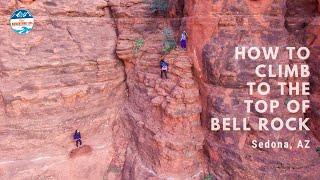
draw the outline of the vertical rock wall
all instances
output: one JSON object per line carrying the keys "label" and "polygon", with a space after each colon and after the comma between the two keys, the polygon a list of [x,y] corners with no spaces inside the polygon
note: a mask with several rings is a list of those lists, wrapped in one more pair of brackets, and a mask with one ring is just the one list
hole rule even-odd
{"label": "vertical rock wall", "polygon": [[[200,116],[201,108],[199,91],[192,72],[192,60],[185,52],[178,50],[164,56],[169,63],[169,79],[160,79],[160,73],[159,62],[162,55],[164,34],[163,33],[165,29],[171,29],[173,34],[179,33],[180,23],[179,17],[183,8],[179,8],[182,2],[169,1],[170,12],[168,15],[161,13],[151,13],[150,6],[150,1],[140,1],[121,1],[120,4],[114,4],[111,8],[117,23],[118,33],[117,55],[124,61],[127,78],[127,82],[129,94],[129,100],[127,108],[131,130],[131,141],[127,153],[123,177],[125,179],[169,178],[180,179],[194,178],[199,179],[204,172],[202,149],[203,136],[200,124]],[[143,40],[144,44],[139,50],[134,51],[136,40]]]}
{"label": "vertical rock wall", "polygon": [[[111,17],[104,1],[37,1],[0,1],[0,8],[0,98],[0,179],[74,179],[86,177],[90,179],[102,178],[116,152],[114,148],[115,134],[122,118],[122,109],[126,96],[125,76],[123,65],[115,55],[116,41],[116,31],[114,27],[114,21]],[[22,7],[27,8],[32,12],[35,19],[34,29],[26,36],[15,34],[10,28],[8,21],[13,10]],[[84,152],[83,156],[70,159],[69,152],[75,147],[72,138],[75,129],[79,129],[82,134],[84,144],[91,146],[92,152]]]}
{"label": "vertical rock wall", "polygon": [[320,135],[319,131],[320,123],[319,119],[320,115],[319,110],[320,105],[319,100],[319,76],[320,78],[319,69],[319,55],[320,53],[319,48],[320,42],[319,38],[320,26],[319,12],[320,13],[319,9],[320,5],[319,6],[319,1],[312,1],[313,7],[308,9],[309,15],[307,21],[307,25],[304,30],[305,32],[305,41],[304,43],[310,48],[311,52],[311,56],[308,62],[308,63],[311,68],[311,73],[312,75],[310,79],[311,87],[311,94],[310,98],[312,105],[312,110],[311,108],[308,115],[312,118],[312,121],[310,125],[313,131],[315,136],[320,140]]}
{"label": "vertical rock wall", "polygon": [[[235,1],[231,0],[203,2],[189,0],[186,4],[186,27],[192,33],[189,49],[190,56],[195,57],[197,79],[199,80],[203,111],[201,115],[203,126],[209,129],[210,125],[209,121],[210,117],[236,117],[240,118],[249,117],[249,125],[255,130],[257,117],[273,118],[277,116],[286,119],[292,115],[285,113],[284,106],[287,97],[280,96],[274,83],[278,81],[302,81],[302,79],[287,79],[283,78],[271,79],[263,79],[255,78],[254,69],[258,63],[247,59],[236,61],[234,57],[234,47],[239,46],[279,46],[283,48],[287,46],[301,46],[300,40],[306,39],[297,32],[294,32],[300,36],[291,35],[296,26],[300,26],[300,19],[288,20],[286,15],[290,9],[286,9],[287,5],[294,1]],[[284,177],[291,178],[306,178],[313,179],[318,176],[317,155],[314,150],[318,141],[314,139],[312,133],[300,132],[289,132],[284,130],[280,132],[254,132],[247,133],[241,132],[208,132],[204,146],[208,157],[209,169],[218,178],[225,179],[229,178],[262,179],[271,179]],[[271,140],[289,141],[292,145],[300,139],[310,139],[312,143],[312,149],[306,150],[293,149],[289,150],[268,149],[264,150],[250,148],[251,143],[254,139],[262,141]],[[273,114],[246,113],[243,100],[249,98],[269,100],[275,98],[280,100],[281,108]],[[269,82],[274,90],[271,94],[265,97],[254,94],[253,98],[248,96],[247,81],[259,82],[264,81]],[[298,63],[298,61],[289,62],[283,50],[277,62],[264,61],[260,58],[259,63],[270,64],[287,64]],[[309,2],[302,3],[295,8],[306,9],[315,7]],[[304,117],[302,113],[293,115],[297,117]],[[309,98],[298,96],[292,98],[301,99]],[[208,28],[204,31],[197,31],[197,29]],[[202,22],[198,19],[207,19]],[[317,121],[316,117],[313,121]]]}

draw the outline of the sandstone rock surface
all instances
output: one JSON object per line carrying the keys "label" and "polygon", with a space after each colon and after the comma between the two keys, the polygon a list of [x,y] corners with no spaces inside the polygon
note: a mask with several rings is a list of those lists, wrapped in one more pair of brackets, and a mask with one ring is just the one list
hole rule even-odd
{"label": "sandstone rock surface", "polygon": [[[84,178],[95,179],[103,177],[111,163],[113,158],[120,159],[117,155],[120,151],[115,149],[119,141],[120,134],[118,130],[123,119],[121,114],[126,97],[126,91],[124,66],[114,53],[116,47],[117,37],[113,19],[111,17],[108,9],[99,9],[104,6],[103,1],[96,1],[92,2],[82,1],[75,2],[69,1],[36,1],[29,3],[25,1],[1,1],[0,32],[0,98],[0,152],[1,156],[0,161],[1,179],[73,179]],[[26,37],[15,34],[7,23],[12,9],[19,7],[28,8],[33,14],[36,20],[33,30]],[[84,144],[92,146],[92,153],[70,160],[68,156],[71,150],[76,147],[71,137],[76,128],[82,132]]]}
{"label": "sandstone rock surface", "polygon": [[[316,179],[320,176],[319,157],[315,150],[319,143],[319,72],[319,2],[315,0],[279,1],[227,0],[168,0],[168,12],[157,11],[153,14],[150,8],[151,0],[95,0],[91,1],[10,0],[0,1],[0,179],[179,179],[203,179],[210,176],[219,179]],[[255,76],[254,69],[257,64],[249,60],[234,61],[234,46],[308,46],[313,54],[307,62],[311,68],[312,75],[309,80],[312,86],[311,96],[299,96],[294,98],[311,100],[313,108],[306,114],[294,114],[295,117],[310,117],[312,132],[235,132],[211,132],[209,120],[212,116],[219,117],[251,117],[249,126],[256,130],[256,118],[263,116],[256,112],[246,114],[243,100],[249,98],[246,82],[268,81],[274,87],[276,81],[288,81],[292,79],[260,79]],[[11,31],[8,20],[12,11],[18,8],[28,8],[36,18],[34,28],[27,36],[20,36]],[[253,139],[264,140],[285,140],[293,143],[300,139],[311,139],[311,149],[252,149],[249,144]],[[162,52],[166,33],[170,32],[173,40],[179,42],[180,34],[185,29],[189,35],[187,51],[177,48],[167,53]],[[169,63],[168,79],[160,79],[159,61],[163,56]],[[84,145],[77,150],[71,136],[76,129],[81,130]],[[285,119],[292,116],[281,107],[276,113],[262,115],[269,118],[279,116]],[[278,98],[283,105],[287,98],[274,91],[264,99]],[[285,64],[290,63],[282,51],[277,62]],[[274,66],[276,62],[263,62]],[[262,96],[255,95],[256,100]]]}

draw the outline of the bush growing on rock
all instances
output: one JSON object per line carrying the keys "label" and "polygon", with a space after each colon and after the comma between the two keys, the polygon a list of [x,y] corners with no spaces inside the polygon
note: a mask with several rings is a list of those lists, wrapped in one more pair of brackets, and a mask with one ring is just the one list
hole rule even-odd
{"label": "bush growing on rock", "polygon": [[136,39],[135,41],[134,48],[134,52],[137,53],[141,48],[144,44],[144,40],[142,39]]}
{"label": "bush growing on rock", "polygon": [[172,50],[176,48],[176,44],[173,33],[171,29],[172,28],[167,28],[169,27],[165,28],[163,32],[164,36],[164,40],[163,44],[164,48],[163,51],[166,53],[168,53]]}
{"label": "bush growing on rock", "polygon": [[215,177],[210,173],[208,174],[204,177],[204,180],[215,180]]}
{"label": "bush growing on rock", "polygon": [[150,8],[153,14],[154,13],[155,13],[159,11],[162,12],[166,12],[168,9],[169,5],[168,0],[152,0],[150,7]]}

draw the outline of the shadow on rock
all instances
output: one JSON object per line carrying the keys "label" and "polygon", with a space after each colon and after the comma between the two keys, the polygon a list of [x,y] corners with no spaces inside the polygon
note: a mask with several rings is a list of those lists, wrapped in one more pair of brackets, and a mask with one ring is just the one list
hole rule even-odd
{"label": "shadow on rock", "polygon": [[88,145],[84,145],[80,147],[72,150],[69,155],[70,158],[75,158],[83,155],[90,154],[92,151],[92,147]]}

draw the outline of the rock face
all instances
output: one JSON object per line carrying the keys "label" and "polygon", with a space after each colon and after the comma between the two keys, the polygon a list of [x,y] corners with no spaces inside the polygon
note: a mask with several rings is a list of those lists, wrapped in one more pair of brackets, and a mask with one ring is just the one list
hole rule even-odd
{"label": "rock face", "polygon": [[[97,1],[93,2],[81,1],[76,2],[66,1],[51,2],[39,1],[23,4],[24,1],[1,2],[0,59],[0,140],[0,161],[1,179],[74,179],[86,177],[90,179],[95,179],[103,177],[112,161],[112,158],[117,156],[115,140],[120,145],[118,129],[123,118],[122,113],[123,105],[126,99],[126,91],[124,67],[122,63],[115,54],[117,38],[113,20],[108,9],[103,8],[107,4],[103,1]],[[34,28],[26,37],[15,34],[7,23],[13,7],[24,7],[30,9],[36,19]],[[72,135],[76,128],[82,132],[84,144],[89,145],[93,150],[91,154],[75,158],[69,159],[69,152],[76,147],[72,139]]]}
{"label": "rock face", "polygon": [[[203,23],[195,23],[191,20],[186,20],[187,29],[195,29],[214,25],[212,32],[207,32],[201,37],[202,43],[196,43],[200,40],[192,40],[192,44],[189,50],[193,54],[195,63],[199,65],[197,69],[203,108],[202,117],[203,124],[209,129],[209,117],[250,117],[249,125],[254,129],[258,117],[272,118],[277,116],[286,119],[293,114],[284,114],[286,106],[281,107],[278,112],[262,115],[256,112],[247,115],[243,100],[249,99],[246,81],[258,82],[263,81],[269,82],[275,90],[274,82],[281,81],[287,82],[293,80],[284,78],[272,79],[261,79],[255,78],[254,69],[258,64],[249,60],[235,61],[233,49],[237,46],[278,46],[283,47],[305,45],[299,40],[306,38],[295,36],[298,27],[303,28],[299,24],[301,20],[297,17],[290,20],[290,14],[294,11],[302,12],[306,9],[315,7],[312,1],[301,1],[300,7],[290,5],[293,1],[230,1],[214,1],[201,7],[203,3],[192,1],[186,9],[189,16],[195,17],[200,13],[202,19],[212,19]],[[225,179],[229,178],[252,179],[304,178],[311,179],[317,179],[319,169],[316,165],[320,162],[314,150],[319,143],[311,133],[290,132],[284,131],[263,133],[254,131],[249,133],[237,132],[224,132],[220,131],[215,133],[209,132],[206,136],[204,147],[209,160],[209,171],[218,178]],[[301,150],[294,148],[290,150],[269,150],[261,151],[250,147],[252,140],[265,141],[269,139],[287,141],[294,145],[300,139],[309,139],[314,143],[309,150]],[[269,99],[276,98],[284,105],[287,97],[280,96],[277,89],[266,97],[253,96],[257,98]],[[296,61],[290,62],[282,51],[277,64],[299,63]],[[277,62],[259,60],[259,63],[272,64]],[[290,7],[297,9],[285,9],[286,4]],[[295,114],[296,117],[303,117],[303,114]],[[297,99],[303,99],[308,97],[293,97]],[[211,11],[204,7],[210,7]],[[301,78],[294,81],[302,81]]]}
{"label": "rock face", "polygon": [[[140,0],[48,1],[32,0],[10,1],[0,2],[0,85],[0,179],[187,179],[201,179],[212,176],[218,179],[318,179],[320,159],[314,149],[319,145],[319,121],[318,66],[319,44],[317,36],[319,32],[318,2],[314,0],[285,1],[221,0],[206,1],[194,0],[168,0],[168,11],[151,11],[152,1]],[[308,46],[313,53],[307,63],[311,66],[312,95],[293,97],[299,99],[310,98],[313,108],[306,114],[293,114],[294,117],[311,117],[310,126],[313,132],[289,132],[284,130],[279,132],[211,132],[209,120],[212,116],[219,117],[250,117],[249,126],[255,129],[257,118],[263,116],[270,118],[278,116],[285,119],[293,115],[284,112],[285,105],[273,114],[247,113],[242,100],[249,98],[246,81],[267,81],[274,87],[276,81],[292,81],[292,79],[260,79],[255,76],[254,69],[257,64],[248,59],[235,62],[233,49],[237,46]],[[26,36],[20,36],[11,31],[7,23],[11,12],[18,7],[30,9],[36,19],[34,29]],[[249,145],[253,139],[290,141],[291,145],[300,139],[311,139],[311,149],[254,149]],[[188,47],[187,51],[177,48],[164,54],[164,44],[179,40],[182,29],[189,33]],[[71,137],[76,128],[82,132],[84,146],[76,150]],[[168,79],[160,78],[159,61],[162,57],[169,62]],[[283,105],[288,97],[280,96],[276,90],[264,99],[278,98]],[[285,64],[291,63],[285,55],[282,51],[278,62]],[[260,60],[259,63],[276,64],[273,62]],[[255,94],[256,99],[263,98]]]}
{"label": "rock face", "polygon": [[[319,49],[320,41],[318,37],[319,36],[320,26],[320,21],[319,16],[318,16],[320,12],[319,5],[320,1],[311,1],[313,5],[312,7],[305,11],[308,12],[308,17],[304,20],[306,21],[308,25],[305,29],[304,31],[305,37],[305,42],[304,43],[310,48],[311,52],[311,56],[309,59],[308,63],[311,68],[311,71],[312,75],[310,79],[310,82],[312,86],[312,92],[310,98],[312,104],[312,108],[309,112],[309,116],[314,120],[311,123],[312,128],[315,136],[320,140],[320,136],[319,131],[320,123],[319,119],[320,115],[319,110],[320,106],[319,97],[320,88],[319,90],[319,72],[317,67],[319,67],[319,61],[318,63],[319,55]],[[318,7],[318,9],[315,8]]]}
{"label": "rock face", "polygon": [[[192,72],[192,61],[185,51],[180,50],[174,51],[164,57],[169,63],[169,79],[161,79],[160,74],[159,61],[161,57],[163,40],[163,32],[166,30],[171,31],[171,24],[179,24],[179,20],[171,19],[168,20],[161,16],[155,16],[150,12],[149,5],[142,1],[135,3],[129,1],[111,8],[116,18],[118,32],[117,56],[124,61],[127,78],[127,82],[129,95],[127,110],[132,131],[132,135],[126,156],[123,178],[128,179],[132,178],[136,179],[159,178],[176,178],[184,179],[192,177],[199,178],[203,175],[204,170],[203,166],[204,162],[202,151],[203,133],[200,123],[200,115],[201,109],[199,90]],[[144,44],[137,52],[133,51],[137,39],[144,39]],[[172,26],[173,31],[179,27]]]}

